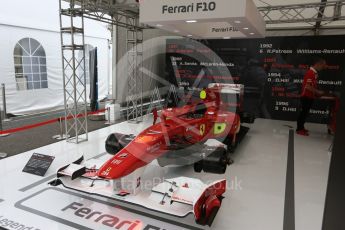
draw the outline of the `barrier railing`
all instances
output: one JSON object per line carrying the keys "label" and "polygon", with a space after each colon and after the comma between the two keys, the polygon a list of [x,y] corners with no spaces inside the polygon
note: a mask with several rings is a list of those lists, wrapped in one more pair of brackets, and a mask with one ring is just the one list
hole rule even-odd
{"label": "barrier railing", "polygon": [[[74,118],[71,116],[67,116],[69,117],[56,118],[33,124],[21,126],[22,127],[13,128],[1,131],[0,130],[0,134],[9,133],[15,133],[31,129],[43,126],[54,123],[60,120],[61,118],[61,121],[69,120]],[[101,112],[105,112],[105,110],[103,109],[101,110],[87,113],[87,115],[91,115],[96,114]],[[80,115],[76,117],[78,118],[83,116],[85,115]]]}

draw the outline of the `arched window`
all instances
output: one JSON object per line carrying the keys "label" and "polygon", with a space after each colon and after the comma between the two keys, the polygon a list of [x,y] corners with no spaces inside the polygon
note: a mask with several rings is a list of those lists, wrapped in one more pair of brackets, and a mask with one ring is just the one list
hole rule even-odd
{"label": "arched window", "polygon": [[17,85],[17,90],[32,90],[37,89],[48,88],[47,69],[46,60],[46,56],[45,51],[41,44],[37,40],[30,38],[22,38],[16,45],[14,49],[15,76]]}
{"label": "arched window", "polygon": [[[90,84],[90,65],[89,67],[90,61],[90,51],[94,49],[93,45],[85,44],[85,74],[86,84]],[[83,74],[83,67],[81,67],[80,69],[79,67],[79,73],[81,77]],[[81,50],[78,55],[79,60],[81,60],[83,54]]]}

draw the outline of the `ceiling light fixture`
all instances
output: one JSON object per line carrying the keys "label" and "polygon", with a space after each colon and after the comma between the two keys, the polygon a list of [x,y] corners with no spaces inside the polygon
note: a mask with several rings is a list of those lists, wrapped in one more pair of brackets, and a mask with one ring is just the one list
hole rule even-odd
{"label": "ceiling light fixture", "polygon": [[186,23],[196,23],[198,21],[196,20],[187,20]]}
{"label": "ceiling light fixture", "polygon": [[249,29],[248,27],[246,27],[242,29],[246,30],[250,30]]}
{"label": "ceiling light fixture", "polygon": [[237,20],[233,22],[237,23],[235,24],[240,24],[242,22],[238,20]]}
{"label": "ceiling light fixture", "polygon": [[158,27],[162,27],[164,25],[158,24],[155,25]]}

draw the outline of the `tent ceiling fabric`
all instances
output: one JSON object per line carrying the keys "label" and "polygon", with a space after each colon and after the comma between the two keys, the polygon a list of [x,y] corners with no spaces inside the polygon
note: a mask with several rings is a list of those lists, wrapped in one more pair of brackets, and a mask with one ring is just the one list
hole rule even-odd
{"label": "tent ceiling fabric", "polygon": [[[265,19],[267,25],[267,29],[288,28],[294,29],[295,28],[312,28],[316,26],[315,20],[310,20],[316,16],[319,12],[313,8],[304,9],[303,5],[311,4],[318,4],[317,10],[322,4],[322,0],[257,0],[253,0],[254,4],[262,10],[265,8],[273,6],[280,6],[281,9],[284,15],[280,12],[272,12],[269,16],[272,18],[278,19],[283,16],[283,19],[287,19],[286,17],[293,19],[299,18],[306,19],[305,21],[301,20],[295,23],[284,21],[283,23],[276,20],[273,23],[267,16]],[[139,8],[139,3],[135,0],[125,0],[127,1],[119,0],[83,0],[83,2],[92,6],[98,6],[93,8],[94,11],[98,11],[104,13],[113,15],[117,12],[125,12],[138,14]],[[324,14],[326,18],[334,18],[336,9],[338,10],[338,14],[344,18],[345,18],[345,0],[328,0],[326,4],[332,4],[337,1],[343,5],[338,8],[334,7],[334,5],[325,8]],[[323,20],[321,23],[321,28],[338,28],[340,27],[345,28],[345,19],[339,20]],[[292,5],[296,5],[300,5],[300,9],[292,10],[287,12],[287,6]],[[265,12],[261,12],[264,17]],[[76,0],[76,2],[80,2],[80,0]],[[312,22],[308,22],[308,19]],[[65,1],[70,2],[70,0]]]}

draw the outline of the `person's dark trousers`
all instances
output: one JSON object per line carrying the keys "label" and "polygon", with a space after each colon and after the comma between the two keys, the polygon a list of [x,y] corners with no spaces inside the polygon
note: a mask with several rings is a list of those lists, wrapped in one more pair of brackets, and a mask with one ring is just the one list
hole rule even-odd
{"label": "person's dark trousers", "polygon": [[299,116],[297,123],[297,131],[299,131],[305,129],[304,125],[306,122],[307,116],[308,118],[309,113],[314,101],[315,100],[310,98],[304,97],[302,97],[301,100],[301,108]]}

